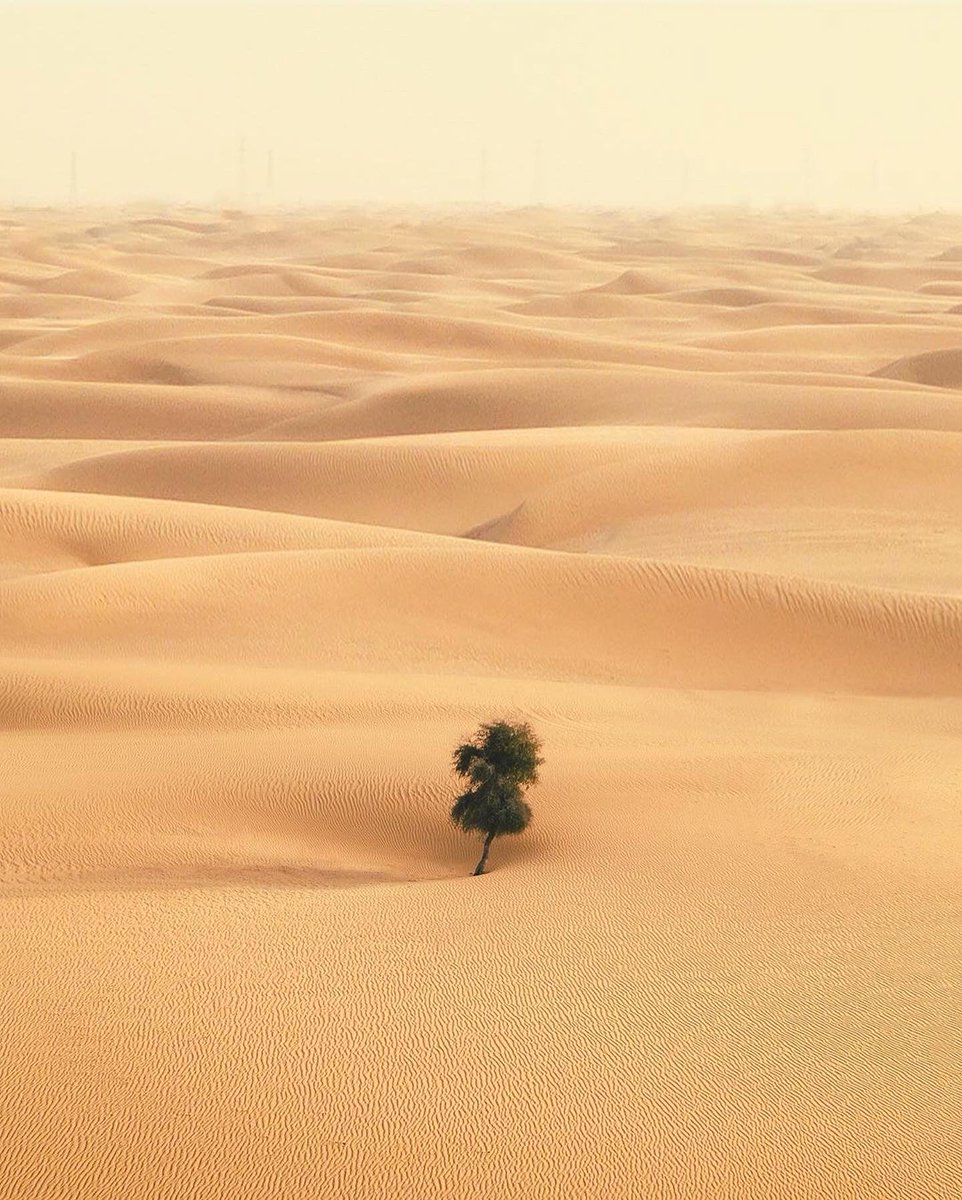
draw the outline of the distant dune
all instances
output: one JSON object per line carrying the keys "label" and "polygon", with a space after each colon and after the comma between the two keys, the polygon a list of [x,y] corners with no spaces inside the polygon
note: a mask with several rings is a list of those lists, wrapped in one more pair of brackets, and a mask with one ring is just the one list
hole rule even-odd
{"label": "distant dune", "polygon": [[[533,208],[514,212],[254,214],[206,211],[11,211],[0,215],[0,902],[6,922],[0,962],[0,1197],[219,1200],[949,1200],[962,1194],[962,1038],[958,1018],[962,652],[962,221],[803,215],[562,213]],[[488,876],[470,878],[477,849],[450,825],[450,749],[481,720],[503,713],[533,722],[547,758],[528,833],[495,843]]]}
{"label": "distant dune", "polygon": [[877,372],[879,376],[932,386],[962,390],[962,347],[936,350],[900,359]]}

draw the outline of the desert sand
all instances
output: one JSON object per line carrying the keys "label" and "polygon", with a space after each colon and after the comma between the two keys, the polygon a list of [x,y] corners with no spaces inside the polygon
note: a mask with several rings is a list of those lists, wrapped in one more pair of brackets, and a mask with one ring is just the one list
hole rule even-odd
{"label": "desert sand", "polygon": [[[481,1200],[949,1200],[962,1194],[962,818],[962,218],[459,210],[299,214],[131,209],[0,213],[0,1194],[20,1200]],[[495,843],[488,876],[470,878],[479,846],[450,825],[450,749],[481,720],[501,715],[532,721],[547,757],[527,834]]]}

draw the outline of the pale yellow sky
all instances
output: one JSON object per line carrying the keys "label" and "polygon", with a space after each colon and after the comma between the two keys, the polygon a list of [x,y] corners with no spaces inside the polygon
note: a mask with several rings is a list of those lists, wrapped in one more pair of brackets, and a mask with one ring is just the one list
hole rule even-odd
{"label": "pale yellow sky", "polygon": [[157,199],[286,204],[475,201],[664,207],[697,203],[802,204],[856,208],[962,208],[962,0],[946,4],[732,3],[443,3],[172,3],[56,4],[0,3],[0,203],[70,200],[71,154],[75,153],[80,202]]}

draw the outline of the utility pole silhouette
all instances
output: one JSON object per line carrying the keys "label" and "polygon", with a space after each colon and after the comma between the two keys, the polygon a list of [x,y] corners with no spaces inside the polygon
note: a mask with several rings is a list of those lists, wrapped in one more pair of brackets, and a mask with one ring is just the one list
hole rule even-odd
{"label": "utility pole silhouette", "polygon": [[480,205],[485,205],[487,200],[487,147],[482,145],[480,159],[478,190],[478,197]]}
{"label": "utility pole silhouette", "polygon": [[533,159],[532,192],[532,204],[540,206],[543,202],[543,161],[542,144],[540,140],[535,144]]}
{"label": "utility pole silhouette", "polygon": [[70,206],[74,208],[78,206],[78,181],[77,154],[76,150],[71,151],[70,170]]}
{"label": "utility pole silhouette", "polygon": [[246,140],[241,137],[238,148],[238,203],[241,208],[245,207],[247,196],[247,178],[246,155]]}
{"label": "utility pole silhouette", "polygon": [[804,207],[814,208],[812,177],[813,169],[810,149],[802,150],[800,175],[799,204]]}

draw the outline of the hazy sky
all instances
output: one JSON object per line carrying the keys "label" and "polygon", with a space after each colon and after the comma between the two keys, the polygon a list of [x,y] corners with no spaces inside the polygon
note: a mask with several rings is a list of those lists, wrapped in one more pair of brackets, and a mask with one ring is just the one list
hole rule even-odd
{"label": "hazy sky", "polygon": [[519,2],[267,3],[12,3],[0,1],[0,203],[69,201],[74,151],[80,202],[152,198],[280,204],[428,201],[631,205],[656,208],[704,202],[799,203],[847,207],[962,208],[962,0],[946,3],[685,2],[532,4]]}

